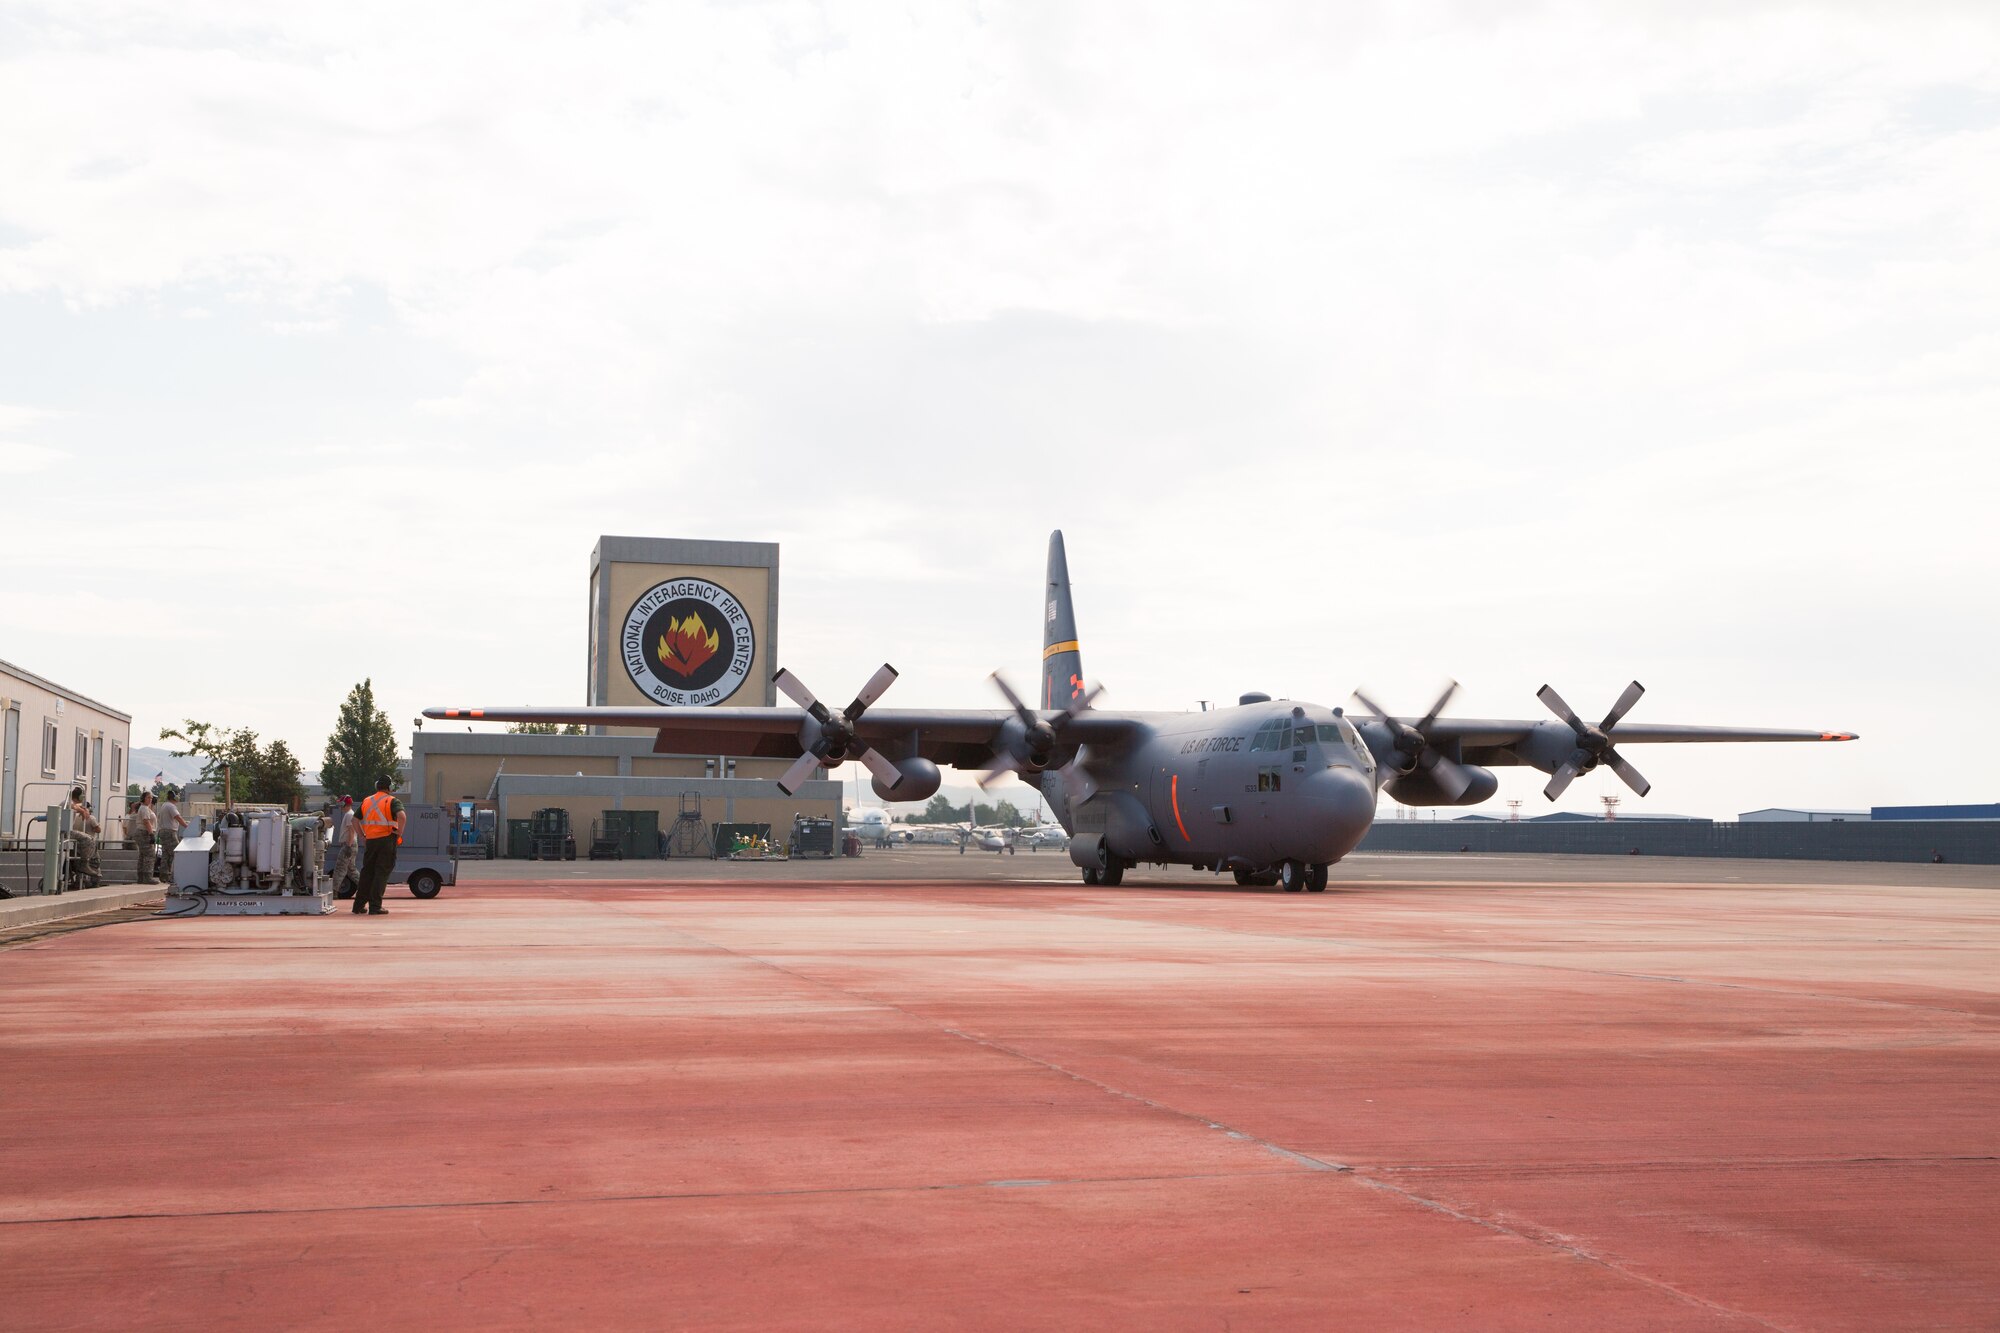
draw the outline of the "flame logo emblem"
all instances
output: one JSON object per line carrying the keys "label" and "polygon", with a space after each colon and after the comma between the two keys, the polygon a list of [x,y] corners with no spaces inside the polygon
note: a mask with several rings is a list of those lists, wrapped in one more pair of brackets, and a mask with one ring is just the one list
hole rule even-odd
{"label": "flame logo emblem", "polygon": [[648,700],[671,707],[704,707],[724,702],[751,680],[757,658],[756,630],[751,612],[727,588],[705,579],[684,576],[665,579],[645,591],[630,606],[617,640],[620,659],[630,680]]}
{"label": "flame logo emblem", "polygon": [[708,629],[697,612],[691,612],[682,619],[669,618],[667,632],[659,638],[656,653],[662,666],[682,677],[689,677],[716,654],[720,646],[720,633]]}

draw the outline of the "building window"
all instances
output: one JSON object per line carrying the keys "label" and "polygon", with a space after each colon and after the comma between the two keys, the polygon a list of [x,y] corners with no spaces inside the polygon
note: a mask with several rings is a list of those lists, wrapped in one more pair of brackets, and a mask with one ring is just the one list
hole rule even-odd
{"label": "building window", "polygon": [[88,736],[82,729],[76,729],[75,734],[75,752],[74,777],[80,780],[88,777]]}
{"label": "building window", "polygon": [[110,748],[109,782],[114,787],[120,786],[125,781],[123,748],[120,743],[113,741]]}
{"label": "building window", "polygon": [[59,730],[55,722],[45,719],[42,744],[42,772],[45,777],[54,777],[57,771],[59,736]]}

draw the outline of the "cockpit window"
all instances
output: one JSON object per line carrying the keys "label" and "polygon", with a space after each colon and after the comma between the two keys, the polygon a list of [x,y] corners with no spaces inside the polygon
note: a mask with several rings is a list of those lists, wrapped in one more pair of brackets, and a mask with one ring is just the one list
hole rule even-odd
{"label": "cockpit window", "polygon": [[1343,715],[1331,726],[1322,725],[1320,730],[1323,737],[1329,730],[1344,743],[1359,765],[1362,771],[1372,777],[1376,768],[1376,761],[1366,742],[1348,720]]}
{"label": "cockpit window", "polygon": [[1250,747],[1252,751],[1276,750],[1286,748],[1290,726],[1288,720],[1277,720],[1263,724],[1253,736]]}

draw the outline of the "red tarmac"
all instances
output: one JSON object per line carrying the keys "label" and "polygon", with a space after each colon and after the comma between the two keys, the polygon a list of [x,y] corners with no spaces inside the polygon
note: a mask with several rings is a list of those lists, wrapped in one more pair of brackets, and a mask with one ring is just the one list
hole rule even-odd
{"label": "red tarmac", "polygon": [[0,1327],[104,1327],[1273,1328],[1995,1328],[2000,1320],[2000,893],[1879,866],[1872,883],[1749,883],[1555,882],[1381,858],[1325,896],[1243,891],[1156,874],[1121,889],[1085,889],[1024,858],[1010,882],[472,882],[426,904],[395,896],[388,917],[165,919],[85,931],[0,951]]}

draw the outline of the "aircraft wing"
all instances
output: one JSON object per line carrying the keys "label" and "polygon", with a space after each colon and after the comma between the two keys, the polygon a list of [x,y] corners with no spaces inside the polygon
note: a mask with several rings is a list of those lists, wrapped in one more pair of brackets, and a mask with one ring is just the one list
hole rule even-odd
{"label": "aircraft wing", "polygon": [[[1572,731],[1562,723],[1546,720],[1439,719],[1430,721],[1426,734],[1433,743],[1460,745],[1466,760],[1486,765],[1529,762],[1513,754],[1514,748],[1546,736],[1558,737],[1567,743]],[[1727,727],[1619,722],[1614,730],[1617,744],[1835,742],[1858,739],[1856,733],[1813,730]],[[1413,726],[1421,719],[1398,719]]]}
{"label": "aircraft wing", "polygon": [[[809,714],[799,707],[698,707],[634,706],[426,708],[425,717],[451,721],[530,722],[655,729],[655,753],[710,754],[743,757],[796,758],[803,753],[802,734],[808,734]],[[895,760],[918,756],[943,766],[982,770],[992,765],[1003,729],[1017,717],[1011,710],[870,708],[852,724],[855,737]],[[1133,716],[1087,709],[1062,724],[1064,744],[1112,743],[1130,736],[1141,722]],[[1061,713],[1041,712],[1043,720],[1056,719]]]}

